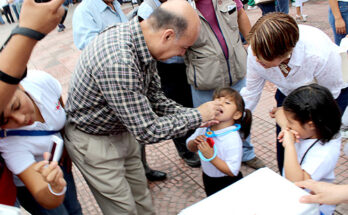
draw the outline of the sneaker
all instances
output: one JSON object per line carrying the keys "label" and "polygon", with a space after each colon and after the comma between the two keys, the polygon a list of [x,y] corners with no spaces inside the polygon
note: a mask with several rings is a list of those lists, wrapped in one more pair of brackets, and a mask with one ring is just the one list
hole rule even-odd
{"label": "sneaker", "polygon": [[254,158],[248,161],[242,163],[254,169],[257,169],[265,167],[265,166],[264,162],[257,157],[254,157]]}
{"label": "sneaker", "polygon": [[185,162],[188,166],[195,168],[197,168],[201,166],[200,160],[197,154],[189,151],[185,152],[180,152],[179,155]]}
{"label": "sneaker", "polygon": [[296,15],[295,18],[297,22],[306,22],[307,20],[308,15],[303,14],[301,15]]}
{"label": "sneaker", "polygon": [[246,8],[249,10],[253,10],[259,8],[255,5],[256,6],[250,6],[250,5]]}

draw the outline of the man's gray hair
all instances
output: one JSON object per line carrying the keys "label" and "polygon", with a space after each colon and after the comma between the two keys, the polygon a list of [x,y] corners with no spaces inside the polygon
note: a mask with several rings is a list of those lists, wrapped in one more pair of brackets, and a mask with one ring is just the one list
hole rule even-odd
{"label": "man's gray hair", "polygon": [[187,20],[183,17],[175,14],[167,10],[160,7],[159,7],[150,15],[149,20],[151,20],[153,29],[156,31],[162,29],[173,29],[176,35],[176,38],[179,39],[186,30],[188,25],[188,24]]}

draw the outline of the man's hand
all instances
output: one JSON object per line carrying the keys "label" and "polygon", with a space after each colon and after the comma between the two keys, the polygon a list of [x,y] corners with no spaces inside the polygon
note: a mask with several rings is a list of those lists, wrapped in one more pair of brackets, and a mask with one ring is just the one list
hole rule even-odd
{"label": "man's hand", "polygon": [[222,109],[221,106],[222,106],[220,101],[209,101],[211,102],[207,102],[201,105],[197,108],[200,113],[202,117],[202,121],[205,122],[212,120],[220,113]]}
{"label": "man's hand", "polygon": [[308,189],[312,191],[313,195],[309,195],[303,196],[300,198],[300,202],[305,203],[312,203],[327,204],[332,205],[342,203],[347,203],[348,199],[348,185],[337,185],[324,182],[319,182],[312,180],[307,180],[305,181],[295,182],[296,185],[302,188],[304,188]]}
{"label": "man's hand", "polygon": [[210,121],[202,122],[200,127],[209,127],[213,125],[217,124],[220,122],[217,120],[208,120]]}
{"label": "man's hand", "polygon": [[37,3],[33,0],[24,0],[21,11],[20,15],[19,26],[29,28],[36,31],[40,32],[44,34],[47,34],[55,28],[61,20],[64,13],[64,9],[62,6],[64,0],[52,0],[48,2],[44,3]]}

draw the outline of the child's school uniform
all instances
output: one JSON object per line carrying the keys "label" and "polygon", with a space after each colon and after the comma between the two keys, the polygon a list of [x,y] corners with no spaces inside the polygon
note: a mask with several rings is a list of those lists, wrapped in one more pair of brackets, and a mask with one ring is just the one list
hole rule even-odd
{"label": "child's school uniform", "polygon": [[[65,112],[59,101],[62,90],[61,86],[57,80],[47,73],[42,71],[32,70],[28,72],[27,77],[20,82],[26,92],[38,107],[44,120],[43,123],[36,121],[31,125],[13,129],[16,130],[54,130],[58,131],[63,128],[66,120]],[[0,151],[5,161],[8,168],[16,175],[20,174],[34,163],[39,162],[43,160],[43,153],[49,151],[52,135],[48,135],[44,136],[10,136],[0,139]],[[17,196],[21,195],[20,191],[22,190],[26,193],[26,197],[31,194],[26,189],[22,181],[16,176],[14,176],[14,181],[19,191]],[[69,183],[67,193],[72,189],[76,196],[74,181],[66,181]],[[77,206],[77,210],[81,208],[76,198]],[[67,179],[68,175],[65,171],[64,174],[64,178]],[[55,135],[62,138],[59,132],[53,135]],[[75,197],[73,195],[69,197]]]}
{"label": "child's school uniform", "polygon": [[[228,127],[214,132],[217,136],[213,138],[217,151],[217,156],[224,161],[225,161],[231,171],[235,177],[228,176],[219,170],[210,162],[204,161],[201,158],[201,162],[203,173],[203,180],[205,187],[206,192],[208,196],[222,189],[238,180],[242,178],[242,175],[239,170],[241,166],[243,149],[242,151],[242,140],[238,131],[227,132],[237,128],[234,126],[230,126]],[[186,143],[194,139],[198,136],[205,134],[208,128],[199,128],[187,139]],[[220,136],[220,134],[225,134]]]}
{"label": "child's school uniform", "polygon": [[[341,138],[340,136],[335,139],[333,139],[328,142],[324,144],[320,141],[313,139],[300,140],[300,142],[295,144],[298,160],[301,166],[301,168],[309,174],[313,180],[318,181],[329,182],[333,182],[335,178],[334,170],[340,155]],[[320,211],[326,215],[332,215],[335,209],[335,205],[320,205]],[[283,175],[285,175],[284,172],[283,170]]]}

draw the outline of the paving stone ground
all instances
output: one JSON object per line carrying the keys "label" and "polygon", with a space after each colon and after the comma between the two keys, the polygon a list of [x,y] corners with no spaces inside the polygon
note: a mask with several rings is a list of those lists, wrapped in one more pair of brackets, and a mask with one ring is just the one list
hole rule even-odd
{"label": "paving stone ground", "polygon": [[[157,214],[162,215],[171,215],[176,214],[184,208],[189,206],[205,198],[201,176],[201,169],[188,167],[179,157],[172,141],[166,141],[161,143],[151,145],[146,147],[148,160],[150,166],[155,169],[167,172],[169,178],[162,182],[150,182],[149,186]],[[76,5],[71,5],[65,22],[66,30],[60,33],[56,30],[51,33],[37,45],[28,64],[28,68],[33,69],[41,69],[51,74],[59,80],[63,88],[63,98],[66,99],[69,81],[74,68],[80,54],[79,50],[74,47],[72,33],[71,18]],[[254,122],[252,128],[252,143],[254,144],[256,155],[264,161],[268,167],[277,172],[276,162],[275,143],[275,121],[269,117],[268,111],[275,103],[273,97],[276,89],[273,84],[267,83],[263,91],[261,101],[254,112]],[[304,5],[304,13],[309,15],[307,24],[320,28],[333,39],[332,31],[328,23],[328,1],[310,1]],[[74,168],[75,177],[78,193],[78,197],[82,206],[84,215],[97,215],[102,214],[82,176],[76,168]],[[348,159],[342,153],[335,171],[336,175],[336,183],[343,184],[348,184],[348,170],[347,172]],[[0,25],[0,45],[4,42],[15,24]],[[253,24],[261,15],[261,11],[258,9],[246,11]],[[341,204],[336,209],[335,214],[348,214],[348,204]],[[244,176],[250,174],[254,170],[243,165],[241,170]],[[122,5],[125,12],[131,11],[132,5],[129,3]],[[289,10],[291,15],[295,15],[295,10],[293,7]],[[348,142],[347,138],[344,143]]]}

